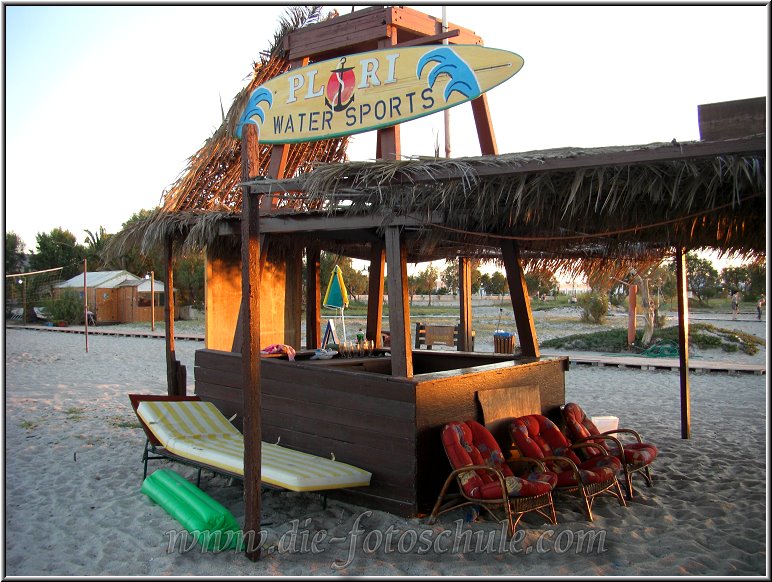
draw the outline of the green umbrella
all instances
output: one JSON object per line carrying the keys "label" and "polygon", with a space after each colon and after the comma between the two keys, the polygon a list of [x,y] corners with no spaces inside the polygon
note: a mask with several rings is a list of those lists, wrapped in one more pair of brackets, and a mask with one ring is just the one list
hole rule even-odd
{"label": "green umbrella", "polygon": [[323,306],[329,308],[334,308],[340,310],[341,320],[343,328],[344,342],[346,339],[346,335],[345,322],[343,316],[343,311],[349,304],[347,291],[343,279],[341,270],[339,266],[335,265],[329,281],[327,289],[323,299]]}

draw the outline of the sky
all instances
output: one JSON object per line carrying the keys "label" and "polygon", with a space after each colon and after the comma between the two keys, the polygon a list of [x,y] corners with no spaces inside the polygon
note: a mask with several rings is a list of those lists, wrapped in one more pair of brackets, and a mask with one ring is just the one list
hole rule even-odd
{"label": "sky", "polygon": [[[58,227],[72,232],[80,242],[103,226],[108,233],[116,233],[135,212],[156,207],[195,153],[221,123],[221,105],[227,111],[237,92],[248,82],[252,64],[272,39],[285,5],[179,6],[67,6],[3,5],[5,81],[5,153],[4,176],[5,228],[20,235],[31,252],[36,249],[36,235]],[[587,147],[699,140],[698,105],[768,95],[769,6],[565,6],[450,5],[446,7],[448,21],[475,31],[488,47],[506,49],[524,57],[523,70],[487,94],[500,154],[569,146]],[[439,114],[402,124],[402,156],[433,155],[437,139],[443,153],[443,114]],[[451,156],[480,155],[469,103],[450,110]],[[353,137],[348,156],[355,161],[375,158],[375,136],[373,132]],[[441,18],[442,6],[432,5],[413,8]],[[352,11],[351,5],[324,7],[344,14]]]}

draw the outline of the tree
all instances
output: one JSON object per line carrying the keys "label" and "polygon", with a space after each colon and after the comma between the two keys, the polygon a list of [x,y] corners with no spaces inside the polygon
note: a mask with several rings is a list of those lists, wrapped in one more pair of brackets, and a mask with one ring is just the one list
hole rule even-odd
{"label": "tree", "polygon": [[178,290],[180,303],[184,305],[190,305],[203,306],[204,302],[205,272],[205,264],[203,254],[198,255],[186,256],[176,261],[174,265],[174,287]]}
{"label": "tree", "polygon": [[428,294],[429,298],[428,306],[431,306],[431,295],[437,287],[440,278],[438,269],[430,263],[424,270],[418,273],[416,277],[417,289],[420,294]]}
{"label": "tree", "polygon": [[85,257],[87,260],[87,266],[90,271],[104,270],[107,266],[102,256],[110,236],[106,231],[104,227],[100,226],[98,231],[93,232],[87,229],[83,231],[88,235],[84,240],[85,246]]}
{"label": "tree", "polygon": [[443,286],[450,291],[454,297],[457,293],[459,288],[458,263],[455,261],[445,259],[445,267],[441,273],[440,276]]}
{"label": "tree", "polygon": [[495,271],[490,275],[488,287],[485,292],[492,295],[497,295],[502,296],[508,292],[508,282],[504,274],[499,271]]}
{"label": "tree", "polygon": [[553,295],[557,292],[558,282],[553,272],[546,269],[535,269],[525,273],[526,283],[529,293],[537,293],[539,296],[547,294]]}
{"label": "tree", "polygon": [[[699,258],[695,253],[687,253],[686,258],[687,286],[697,298],[700,304],[705,304],[708,299],[715,296],[719,287],[719,274],[709,260]],[[670,268],[674,273],[676,269],[675,262],[673,262]]]}
{"label": "tree", "polygon": [[30,258],[30,265],[33,270],[42,270],[57,267],[63,267],[62,277],[66,280],[82,272],[82,261],[86,254],[85,248],[76,242],[76,236],[69,231],[56,228],[49,233],[40,233],[36,234],[37,250]]}
{"label": "tree", "polygon": [[6,232],[5,251],[5,274],[13,274],[21,272],[23,268],[25,260],[25,244],[19,235],[12,231]]}

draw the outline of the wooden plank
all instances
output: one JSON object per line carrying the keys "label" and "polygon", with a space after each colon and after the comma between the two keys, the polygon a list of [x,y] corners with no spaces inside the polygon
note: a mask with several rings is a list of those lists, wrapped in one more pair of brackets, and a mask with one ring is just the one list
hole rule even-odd
{"label": "wooden plank", "polygon": [[[391,8],[389,22],[393,24],[399,28],[400,32],[406,31],[419,35],[434,35],[442,32],[442,20],[414,9],[400,6]],[[447,23],[448,29],[455,29],[459,31],[458,36],[454,38],[453,42],[460,44],[482,44],[482,39],[471,30],[450,22]]]}
{"label": "wooden plank", "polygon": [[502,260],[504,264],[518,333],[518,339],[521,346],[521,351],[524,356],[538,358],[540,354],[533,316],[530,306],[530,300],[524,274],[519,258],[519,253],[516,242],[504,239],[501,244],[502,254]]}
{"label": "wooden plank", "polygon": [[478,391],[477,395],[482,411],[484,424],[489,430],[504,451],[508,450],[512,440],[509,435],[509,426],[511,419],[530,414],[541,414],[542,410],[540,394],[540,389],[538,385],[529,384],[521,386]]}
{"label": "wooden plank", "polygon": [[421,45],[437,43],[445,39],[450,39],[460,35],[460,30],[454,29],[446,32],[428,36],[416,38],[412,40],[397,43],[393,46],[398,47],[421,46]]}
{"label": "wooden plank", "polygon": [[700,135],[700,139],[713,141],[730,139],[764,133],[766,132],[766,97],[757,97],[746,99],[698,105],[698,119]]}
{"label": "wooden plank", "polygon": [[413,376],[412,353],[410,346],[410,315],[408,297],[406,257],[406,247],[400,243],[400,233],[398,228],[390,226],[386,228],[385,239],[385,247],[388,266],[389,314],[389,320],[391,340],[392,366],[392,376],[397,377],[409,378]]}
{"label": "wooden plank", "polygon": [[293,413],[305,418],[312,418],[320,422],[335,422],[345,424],[357,428],[368,428],[374,432],[396,436],[403,439],[414,440],[414,417],[404,418],[398,418],[382,415],[377,412],[371,413],[366,413],[361,410],[355,410],[325,405],[304,400],[300,401],[282,396],[270,394],[263,394],[263,409],[291,414]]}

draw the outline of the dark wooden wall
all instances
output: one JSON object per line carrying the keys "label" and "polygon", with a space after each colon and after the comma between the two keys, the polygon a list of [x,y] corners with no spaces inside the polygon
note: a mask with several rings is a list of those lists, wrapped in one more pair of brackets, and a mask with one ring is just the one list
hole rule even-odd
{"label": "dark wooden wall", "polygon": [[[336,459],[370,471],[372,478],[370,487],[347,489],[343,495],[331,491],[330,497],[339,496],[347,501],[403,515],[414,515],[416,494],[415,413],[414,383],[407,380],[396,380],[387,375],[388,369],[377,370],[389,360],[373,358],[370,364],[373,374],[351,373],[365,370],[364,366],[342,366],[339,359],[331,366],[319,361],[290,365],[285,361],[266,358],[261,361],[262,423],[262,439],[267,442],[275,442],[280,438],[280,443],[294,449],[329,458],[333,452]],[[198,350],[195,359],[196,394],[213,403],[228,417],[238,412],[234,424],[241,428],[242,395],[241,391],[240,354],[210,350]]]}
{"label": "dark wooden wall", "polygon": [[[417,367],[424,371],[409,379],[391,377],[387,358],[296,362],[292,364],[274,357],[261,360],[262,437],[265,442],[280,442],[288,447],[324,457],[334,453],[336,459],[369,470],[373,475],[370,487],[349,489],[329,494],[349,502],[406,516],[429,512],[450,469],[440,439],[440,431],[447,422],[472,418],[482,421],[482,414],[476,398],[476,391],[530,385],[539,385],[543,413],[551,414],[565,401],[564,372],[567,368],[567,358],[512,365],[512,356],[441,351],[414,351]],[[228,417],[237,414],[234,424],[241,429],[242,394],[241,354],[205,349],[195,352],[195,393],[202,398],[212,402]]]}

